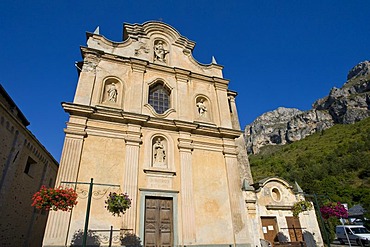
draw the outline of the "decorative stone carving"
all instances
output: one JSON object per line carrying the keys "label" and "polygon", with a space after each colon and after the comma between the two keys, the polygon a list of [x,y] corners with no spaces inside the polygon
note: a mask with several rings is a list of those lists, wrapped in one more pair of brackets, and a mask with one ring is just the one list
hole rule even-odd
{"label": "decorative stone carving", "polygon": [[166,164],[166,151],[164,142],[162,141],[160,137],[158,137],[153,145],[153,167],[160,167],[164,168],[167,167]]}
{"label": "decorative stone carving", "polygon": [[100,59],[97,54],[86,54],[84,60],[82,70],[84,72],[95,72],[96,68],[100,61]]}
{"label": "decorative stone carving", "polygon": [[204,100],[202,97],[197,104],[196,102],[196,105],[198,109],[198,113],[200,117],[206,117],[207,109],[206,104],[205,106]]}
{"label": "decorative stone carving", "polygon": [[107,100],[110,102],[114,102],[114,104],[117,100],[117,97],[118,93],[117,88],[115,84],[116,83],[111,83],[113,84],[108,85],[107,90],[107,96],[108,94]]}
{"label": "decorative stone carving", "polygon": [[142,52],[145,53],[149,53],[149,49],[146,43],[142,42],[139,42],[139,48],[135,49],[135,54],[136,56],[141,54]]}
{"label": "decorative stone carving", "polygon": [[161,40],[158,40],[154,42],[154,61],[158,61],[161,62],[166,63],[166,56],[169,52],[169,51],[165,49],[166,44]]}

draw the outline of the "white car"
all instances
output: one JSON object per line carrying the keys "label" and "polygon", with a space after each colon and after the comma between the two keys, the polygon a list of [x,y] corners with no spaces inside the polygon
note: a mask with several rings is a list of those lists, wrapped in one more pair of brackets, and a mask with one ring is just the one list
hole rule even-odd
{"label": "white car", "polygon": [[339,225],[337,226],[336,227],[336,235],[341,244],[343,244],[349,241],[346,239],[349,239],[351,243],[355,243],[358,245],[362,245],[364,246],[369,244],[370,242],[370,231],[365,228],[364,226],[360,225]]}

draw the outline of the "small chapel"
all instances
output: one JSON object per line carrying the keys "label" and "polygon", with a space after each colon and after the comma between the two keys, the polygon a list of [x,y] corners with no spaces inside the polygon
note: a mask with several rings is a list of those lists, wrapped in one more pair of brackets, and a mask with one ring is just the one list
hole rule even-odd
{"label": "small chapel", "polygon": [[[79,75],[73,102],[62,102],[62,108],[70,115],[65,130],[65,137],[56,186],[74,187],[78,194],[78,203],[71,212],[50,212],[42,246],[81,246],[80,239],[85,227],[87,215],[89,236],[86,246],[122,246],[125,236],[134,236],[137,246],[182,246],[253,247],[263,245],[264,241],[272,244],[282,242],[300,242],[308,246],[324,246],[314,209],[306,211],[294,218],[291,209],[294,203],[304,199],[304,194],[298,184],[292,185],[280,178],[270,177],[257,182],[253,181],[245,148],[244,136],[239,124],[236,102],[237,93],[229,89],[229,80],[223,78],[223,66],[218,64],[213,57],[210,64],[199,63],[192,55],[195,43],[182,35],[170,25],[156,21],[149,21],[142,24],[123,24],[123,41],[117,42],[109,40],[99,33],[99,27],[92,33],[87,33],[87,45],[81,47],[82,61],[76,64]],[[131,207],[121,216],[113,216],[105,207],[108,194],[115,193],[127,193],[131,201]],[[87,197],[90,188],[93,196]]]}

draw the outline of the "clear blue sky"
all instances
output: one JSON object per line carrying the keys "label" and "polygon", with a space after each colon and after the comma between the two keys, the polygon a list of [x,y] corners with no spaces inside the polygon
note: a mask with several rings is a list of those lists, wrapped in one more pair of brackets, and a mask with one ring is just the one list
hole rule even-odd
{"label": "clear blue sky", "polygon": [[86,45],[85,31],[93,32],[99,25],[101,34],[113,41],[122,41],[122,26],[124,22],[133,23],[141,23],[151,20],[162,20],[175,28],[183,35],[197,43],[193,55],[200,63],[211,63],[211,57],[215,56],[218,63],[224,65],[224,77],[230,79],[230,89],[238,91],[237,104],[242,128],[263,113],[281,106],[308,110],[315,100],[328,94],[332,86],[341,87],[345,81],[348,70],[361,61],[370,60],[370,1],[343,0],[327,1],[280,0],[270,1],[259,0],[233,1],[122,1],[67,0],[47,1],[38,1],[2,0],[0,4],[0,82],[10,95],[31,123],[29,128],[54,157],[59,161],[63,144],[65,123],[69,116],[63,111],[60,102],[72,102],[77,81],[77,73],[74,63],[81,60],[79,47]]}

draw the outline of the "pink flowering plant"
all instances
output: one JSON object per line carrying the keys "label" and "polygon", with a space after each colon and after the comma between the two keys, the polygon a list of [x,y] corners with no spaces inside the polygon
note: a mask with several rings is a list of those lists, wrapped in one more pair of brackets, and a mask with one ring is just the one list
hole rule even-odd
{"label": "pink flowering plant", "polygon": [[131,204],[131,200],[127,194],[112,192],[114,193],[111,192],[108,197],[106,201],[105,200],[107,210],[115,216],[117,213],[117,216],[120,216],[120,214],[124,214],[126,210],[130,208]]}
{"label": "pink flowering plant", "polygon": [[330,217],[341,218],[348,218],[348,213],[345,207],[339,202],[331,202],[324,204],[320,209],[323,219],[329,219]]}
{"label": "pink flowering plant", "polygon": [[34,203],[30,204],[38,209],[51,210],[57,211],[58,210],[67,211],[71,211],[73,207],[77,204],[77,194],[75,190],[71,188],[64,189],[60,187],[56,188],[57,189],[51,188],[47,188],[43,185],[38,192],[35,193],[32,198],[33,202]]}

